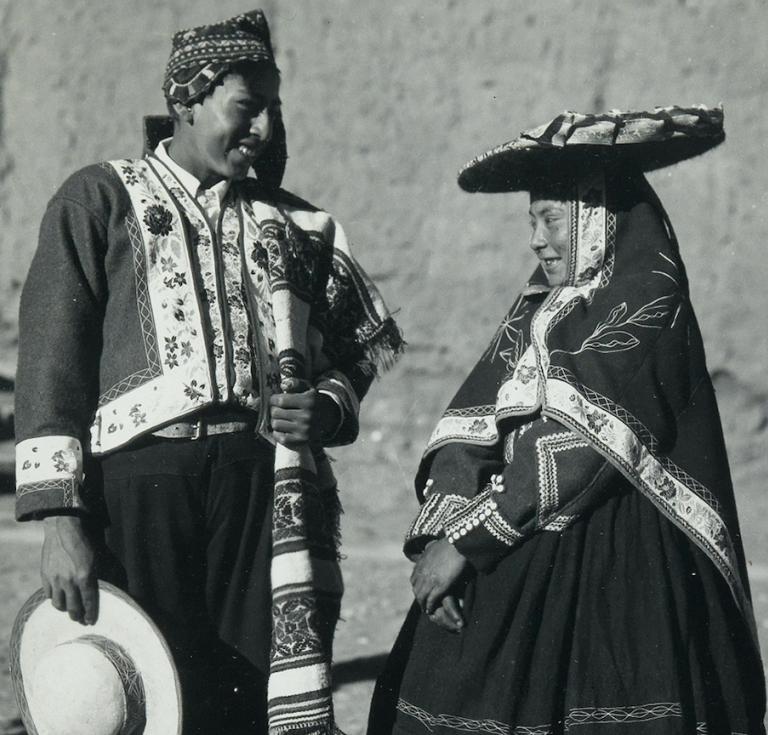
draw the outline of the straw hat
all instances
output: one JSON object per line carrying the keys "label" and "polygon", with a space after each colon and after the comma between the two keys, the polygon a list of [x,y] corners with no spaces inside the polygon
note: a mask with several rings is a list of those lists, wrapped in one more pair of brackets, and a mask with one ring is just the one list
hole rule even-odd
{"label": "straw hat", "polygon": [[39,590],[28,599],[16,618],[11,637],[11,673],[17,704],[29,735],[179,735],[181,731],[181,701],[179,681],[167,644],[154,624],[135,602],[124,593],[110,584],[99,581],[99,613],[97,623],[87,627],[73,621],[64,613],[55,609],[43,590]]}
{"label": "straw hat", "polygon": [[646,111],[611,112],[604,114],[583,114],[567,111],[542,126],[524,132],[517,138],[494,148],[472,160],[460,170],[458,180],[460,187],[471,192],[500,192],[530,190],[537,181],[578,172],[586,166],[614,164],[627,164],[645,171],[661,168],[698,155],[718,145],[725,139],[722,107],[708,108],[702,105],[686,108],[672,106]]}

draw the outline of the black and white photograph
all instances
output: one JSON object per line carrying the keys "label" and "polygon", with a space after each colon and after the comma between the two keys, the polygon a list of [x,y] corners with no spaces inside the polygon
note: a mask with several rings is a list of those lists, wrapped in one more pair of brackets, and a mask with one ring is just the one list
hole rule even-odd
{"label": "black and white photograph", "polygon": [[765,735],[768,634],[768,64],[766,0],[263,0],[256,6],[237,0],[0,0],[0,728],[7,735]]}

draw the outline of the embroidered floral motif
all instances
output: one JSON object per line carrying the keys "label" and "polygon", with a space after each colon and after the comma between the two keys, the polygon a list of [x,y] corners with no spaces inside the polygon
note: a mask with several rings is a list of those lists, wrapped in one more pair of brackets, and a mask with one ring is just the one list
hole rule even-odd
{"label": "embroidered floral motif", "polygon": [[251,258],[259,268],[265,271],[268,271],[269,259],[268,254],[266,249],[260,241],[256,241],[251,253]]}
{"label": "embroidered floral motif", "polygon": [[171,232],[173,217],[172,213],[163,206],[158,204],[148,206],[144,216],[144,221],[147,227],[152,234],[165,236]]}
{"label": "embroidered floral motif", "polygon": [[134,404],[129,411],[129,417],[132,419],[134,426],[138,426],[142,424],[146,423],[146,413],[141,410],[141,404]]}
{"label": "embroidered floral motif", "polygon": [[234,356],[234,360],[242,364],[249,365],[251,361],[251,354],[250,350],[245,347],[240,347],[236,349]]}
{"label": "embroidered floral motif", "polygon": [[192,380],[189,384],[185,384],[184,389],[185,395],[191,399],[197,401],[201,401],[204,397],[204,393],[202,392],[205,388],[205,385],[201,383],[199,384],[197,380]]}
{"label": "embroidered floral motif", "polygon": [[124,182],[129,186],[137,185],[139,179],[135,171],[132,167],[126,165],[121,167]]}
{"label": "embroidered floral motif", "polygon": [[585,282],[589,281],[599,272],[597,267],[592,266],[587,266],[577,277],[577,281],[581,282]]}
{"label": "embroidered floral motif", "polygon": [[535,366],[528,365],[524,365],[520,367],[517,378],[525,385],[536,377],[537,370]]}
{"label": "embroidered floral motif", "polygon": [[470,425],[467,430],[470,433],[481,433],[488,428],[488,424],[485,418],[480,419],[475,419]]}
{"label": "embroidered floral motif", "polygon": [[673,481],[669,478],[665,476],[660,478],[657,484],[657,488],[661,497],[667,500],[670,500],[675,497],[677,490]]}
{"label": "embroidered floral motif", "polygon": [[70,464],[65,457],[63,450],[58,450],[52,454],[51,459],[55,470],[60,473],[71,471]]}
{"label": "embroidered floral motif", "polygon": [[719,526],[715,531],[713,535],[713,543],[719,548],[722,553],[727,554],[730,550],[730,545],[728,535],[725,528],[723,526]]}
{"label": "embroidered floral motif", "polygon": [[177,357],[178,343],[176,335],[171,337],[165,337],[165,349],[166,355],[165,364],[170,368],[178,367],[179,363]]}
{"label": "embroidered floral motif", "polygon": [[166,257],[161,256],[160,260],[162,272],[171,273],[177,268],[177,264],[174,259],[170,256]]}
{"label": "embroidered floral motif", "polygon": [[586,413],[586,418],[590,429],[599,435],[602,430],[608,423],[608,419],[602,414],[596,411]]}
{"label": "embroidered floral motif", "polygon": [[175,272],[173,276],[164,279],[164,283],[167,288],[174,288],[180,286],[186,285],[187,281],[186,278],[186,274],[182,272]]}

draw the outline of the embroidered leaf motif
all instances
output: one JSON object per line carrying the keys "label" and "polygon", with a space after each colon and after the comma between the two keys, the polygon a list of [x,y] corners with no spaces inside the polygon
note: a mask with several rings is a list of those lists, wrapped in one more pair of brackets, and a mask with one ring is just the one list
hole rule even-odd
{"label": "embroidered leaf motif", "polygon": [[627,311],[627,307],[626,302],[622,302],[611,310],[605,323],[607,325],[614,325],[618,323],[625,315]]}
{"label": "embroidered leaf motif", "polygon": [[597,351],[615,352],[624,351],[634,348],[639,344],[639,340],[630,333],[619,330],[601,333],[598,339],[588,339],[582,345],[580,351],[592,350]]}
{"label": "embroidered leaf motif", "polygon": [[671,297],[667,296],[663,296],[646,305],[633,314],[627,321],[628,323],[643,327],[655,327],[657,322],[664,319],[670,313],[670,306],[665,302]]}
{"label": "embroidered leaf motif", "polygon": [[519,298],[498,328],[491,342],[484,355],[493,360],[498,355],[503,359],[506,365],[508,374],[512,373],[523,352],[525,341],[523,333],[515,324],[524,318],[525,312],[525,305],[523,299]]}
{"label": "embroidered leaf motif", "polygon": [[670,315],[672,295],[666,295],[656,299],[651,302],[640,307],[628,317],[626,315],[628,310],[626,302],[620,303],[610,311],[605,321],[598,323],[589,337],[584,340],[579,348],[575,351],[553,350],[552,354],[559,352],[575,355],[590,350],[600,352],[621,352],[630,350],[639,345],[641,340],[625,329],[632,327],[659,329],[664,325],[666,318]]}

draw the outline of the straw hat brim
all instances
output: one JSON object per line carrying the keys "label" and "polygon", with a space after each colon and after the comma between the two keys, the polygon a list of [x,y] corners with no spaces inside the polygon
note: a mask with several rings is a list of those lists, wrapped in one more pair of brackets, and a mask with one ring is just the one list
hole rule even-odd
{"label": "straw hat brim", "polygon": [[586,168],[597,166],[627,166],[646,172],[669,166],[705,153],[724,141],[722,108],[673,108],[659,108],[649,113],[609,113],[605,115],[581,115],[577,113],[565,113],[547,124],[496,147],[470,161],[459,172],[458,183],[465,191],[490,193],[499,192],[528,191],[544,180],[571,178]]}
{"label": "straw hat brim", "polygon": [[117,643],[132,659],[144,685],[146,718],[145,735],[180,735],[182,724],[181,690],[178,675],[168,646],[161,633],[146,614],[129,596],[109,583],[99,581],[99,614],[95,625],[88,626],[72,621],[67,614],[54,608],[42,589],[34,593],[20,610],[13,627],[10,645],[10,664],[14,692],[21,716],[29,735],[38,735],[28,700],[27,684],[43,655],[54,647],[85,635],[101,636]]}

